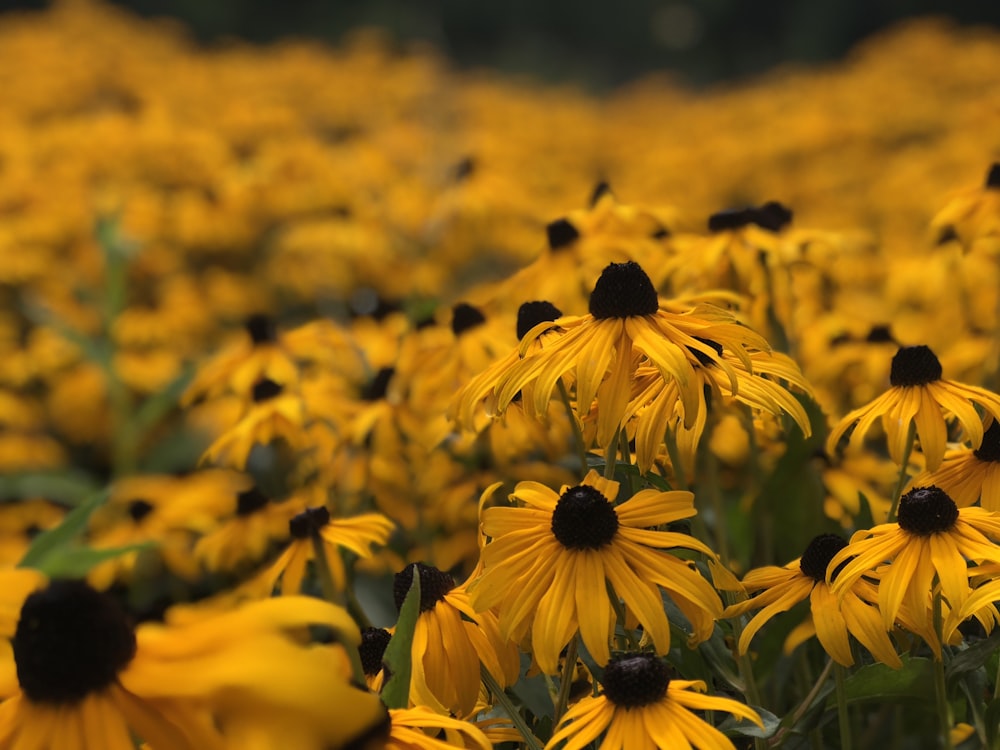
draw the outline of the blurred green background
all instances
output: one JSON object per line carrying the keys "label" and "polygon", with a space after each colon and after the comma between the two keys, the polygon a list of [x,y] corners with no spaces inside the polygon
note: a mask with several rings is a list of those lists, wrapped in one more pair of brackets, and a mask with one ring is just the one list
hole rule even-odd
{"label": "blurred green background", "polygon": [[623,83],[652,70],[671,70],[689,84],[702,85],[749,76],[787,61],[816,62],[839,58],[861,39],[908,16],[945,15],[962,24],[1000,24],[1000,3],[977,0],[736,0],[626,0],[614,3],[582,2],[575,0],[506,0],[502,2],[476,2],[472,0],[154,0],[118,0],[143,15],[177,17],[200,39],[210,41],[233,36],[264,43],[289,34],[335,42],[354,28],[374,25],[384,28],[399,42],[428,41],[462,67],[488,67],[560,81],[575,80],[599,90]]}

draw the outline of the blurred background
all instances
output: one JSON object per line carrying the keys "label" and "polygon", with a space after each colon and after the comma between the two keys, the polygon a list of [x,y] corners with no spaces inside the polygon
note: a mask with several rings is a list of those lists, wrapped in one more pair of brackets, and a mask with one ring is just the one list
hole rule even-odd
{"label": "blurred background", "polygon": [[[379,26],[400,42],[428,41],[462,67],[486,66],[558,81],[574,80],[598,90],[618,85],[652,70],[671,69],[687,84],[702,85],[749,76],[788,61],[817,62],[839,58],[862,39],[909,16],[944,15],[961,24],[1000,24],[1000,3],[973,0],[832,0],[747,2],[743,0],[632,0],[610,4],[569,0],[510,0],[494,3],[457,0],[291,0],[279,3],[263,0],[123,0],[118,3],[146,16],[169,16],[181,19],[197,38],[207,41],[233,36],[261,43],[292,34],[335,43],[356,27]],[[40,7],[45,4],[6,1],[0,7]]]}

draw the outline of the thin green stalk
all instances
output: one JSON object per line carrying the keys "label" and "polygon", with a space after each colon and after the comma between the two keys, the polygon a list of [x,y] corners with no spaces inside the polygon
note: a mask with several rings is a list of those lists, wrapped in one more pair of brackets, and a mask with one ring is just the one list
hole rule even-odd
{"label": "thin green stalk", "polygon": [[903,488],[909,476],[907,471],[910,456],[914,445],[916,432],[915,421],[911,421],[908,427],[904,451],[902,457],[896,484],[893,491],[891,505],[887,519],[887,523],[895,520]]}
{"label": "thin green stalk", "polygon": [[581,464],[580,470],[581,476],[586,473],[588,469],[587,450],[581,426],[573,409],[569,395],[561,379],[558,379],[557,384],[561,400],[563,403],[573,432],[578,458]]}
{"label": "thin green stalk", "polygon": [[[619,434],[619,453],[624,463],[628,464],[632,464],[628,438],[625,428],[622,428]],[[637,482],[638,478],[637,474],[633,472],[628,472],[629,487],[633,495],[638,491]]]}
{"label": "thin green stalk", "polygon": [[[617,621],[621,626],[628,646],[635,651],[639,648],[639,644],[636,640],[632,632],[626,625],[626,615],[624,607],[621,601],[610,582],[606,580],[606,587],[610,601],[615,612]],[[618,639],[621,648],[621,639]]]}
{"label": "thin green stalk", "polygon": [[568,706],[573,676],[576,666],[579,636],[578,632],[572,638],[567,647],[561,678],[557,702],[554,708],[553,727],[557,726]]}
{"label": "thin green stalk", "polygon": [[310,540],[313,550],[314,563],[322,594],[326,600],[339,606],[345,606],[344,595],[337,590],[325,553],[324,542],[318,531],[313,530],[310,535]]}
{"label": "thin green stalk", "polygon": [[953,745],[951,741],[951,729],[953,724],[951,708],[947,696],[947,687],[943,660],[945,646],[942,636],[943,628],[942,599],[940,593],[934,596],[933,611],[933,617],[935,633],[942,650],[941,659],[933,658],[933,665],[937,711],[941,724],[941,742],[944,750],[953,750]]}
{"label": "thin green stalk", "polygon": [[834,664],[837,708],[840,739],[840,747],[844,750],[852,750],[852,729],[846,695],[846,668],[839,664]]}
{"label": "thin green stalk", "polygon": [[676,485],[675,489],[685,490],[689,488],[688,480],[681,459],[675,436],[672,430],[668,428],[665,433],[665,443],[670,460]]}
{"label": "thin green stalk", "polygon": [[542,750],[542,746],[528,726],[520,712],[503,689],[485,666],[481,664],[481,673],[482,679],[487,688],[498,704],[504,709],[514,726],[521,734],[525,745],[532,750]]}
{"label": "thin green stalk", "polygon": [[612,440],[607,447],[605,454],[605,466],[604,475],[606,479],[614,479],[615,472],[617,461],[617,440]]}
{"label": "thin green stalk", "polygon": [[827,663],[809,692],[792,714],[791,721],[785,726],[781,727],[768,744],[773,746],[779,745],[784,735],[793,730],[797,724],[809,710],[821,690],[826,683],[833,668],[834,663],[832,659],[828,659]]}

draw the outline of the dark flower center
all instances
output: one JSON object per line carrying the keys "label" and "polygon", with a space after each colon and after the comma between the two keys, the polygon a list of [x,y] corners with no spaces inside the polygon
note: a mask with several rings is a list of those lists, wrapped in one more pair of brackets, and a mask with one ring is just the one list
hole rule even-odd
{"label": "dark flower center", "polygon": [[565,218],[561,218],[548,224],[546,228],[547,237],[550,250],[557,250],[566,247],[574,242],[580,235],[577,229]]}
{"label": "dark flower center", "polygon": [[308,539],[313,533],[318,532],[330,522],[330,514],[328,509],[324,506],[309,508],[293,517],[289,522],[290,533],[293,538],[300,539]]}
{"label": "dark flower center", "polygon": [[469,330],[485,323],[486,319],[484,315],[478,308],[463,302],[455,305],[452,310],[452,321],[451,326],[454,334],[457,336],[468,330]]}
{"label": "dark flower center", "polygon": [[625,263],[610,263],[602,272],[591,294],[589,302],[589,312],[597,319],[622,318],[634,316],[654,315],[658,310],[659,305],[657,293],[649,277],[637,263],[630,261]]}
{"label": "dark flower center", "polygon": [[741,208],[739,209],[728,209],[717,212],[711,215],[708,220],[708,228],[711,233],[737,229],[747,225],[752,221],[751,208]]}
{"label": "dark flower center", "polygon": [[245,328],[255,345],[263,343],[274,342],[277,337],[274,322],[269,316],[261,314],[254,314],[245,321]]}
{"label": "dark flower center", "polygon": [[869,343],[896,343],[891,331],[890,325],[881,324],[873,326],[867,335],[865,341]]}
{"label": "dark flower center", "polygon": [[754,211],[752,221],[759,226],[773,232],[778,232],[792,222],[793,214],[791,210],[779,202],[775,201],[768,201]]}
{"label": "dark flower center", "polygon": [[269,498],[261,492],[258,488],[255,487],[237,494],[237,505],[236,512],[237,516],[248,516],[264,508],[269,502]]}
{"label": "dark flower center", "polygon": [[581,485],[569,489],[562,494],[553,512],[551,524],[552,533],[565,548],[573,550],[594,550],[602,548],[611,542],[619,527],[619,519],[613,506],[605,496],[593,487]]}
{"label": "dark flower center", "polygon": [[[420,613],[433,609],[438,602],[444,599],[446,594],[454,588],[455,584],[453,577],[435,567],[421,563],[416,563],[420,580]],[[395,574],[393,592],[397,610],[401,609],[413,581],[413,565],[409,565],[401,571]]]}
{"label": "dark flower center", "polygon": [[989,428],[985,431],[982,442],[979,448],[973,451],[974,455],[978,460],[986,462],[1000,462],[1000,421],[994,419]]}
{"label": "dark flower center", "polygon": [[144,499],[135,499],[128,504],[127,511],[128,514],[134,522],[139,523],[154,510],[154,506]]}
{"label": "dark flower center", "polygon": [[612,658],[605,669],[602,683],[606,698],[616,705],[625,708],[634,708],[648,705],[661,701],[666,694],[670,681],[670,669],[664,661],[651,654],[643,654]]}
{"label": "dark flower center", "polygon": [[959,511],[953,500],[946,492],[935,486],[914,488],[900,498],[898,513],[898,523],[901,529],[918,536],[928,536],[932,534],[947,531],[953,527],[959,516]]}
{"label": "dark flower center", "polygon": [[135,654],[136,642],[133,630],[123,610],[113,598],[92,588],[82,581],[54,580],[46,588],[28,595],[23,605],[12,644],[18,680],[24,693],[31,701],[51,704],[74,703],[112,684],[121,670],[126,667]]}
{"label": "dark flower center", "polygon": [[533,301],[524,303],[518,308],[516,328],[517,338],[522,339],[526,333],[540,323],[554,321],[563,315],[561,311],[548,301]]}
{"label": "dark flower center", "polygon": [[893,387],[917,386],[927,384],[941,379],[943,371],[939,360],[929,347],[922,345],[917,346],[901,347],[894,356],[891,364],[890,383]]}
{"label": "dark flower center", "polygon": [[359,647],[360,656],[364,673],[368,676],[375,676],[383,667],[383,657],[392,635],[385,628],[366,627],[361,629],[361,643]]}
{"label": "dark flower center", "polygon": [[589,205],[592,207],[596,205],[604,195],[612,193],[609,183],[604,180],[600,180],[595,186],[591,195]]}
{"label": "dark flower center", "polygon": [[476,160],[471,156],[466,156],[457,163],[452,169],[452,177],[455,182],[461,182],[471,177],[474,173],[476,169]]}
{"label": "dark flower center", "polygon": [[385,398],[389,384],[395,373],[395,367],[384,367],[379,370],[368,384],[362,389],[361,398],[367,401],[372,402],[380,400]]}
{"label": "dark flower center", "polygon": [[993,163],[989,169],[985,183],[986,188],[1000,188],[1000,163]]}
{"label": "dark flower center", "polygon": [[283,390],[283,386],[268,378],[264,378],[254,383],[252,391],[252,398],[255,403],[259,403],[276,397],[281,394]]}
{"label": "dark flower center", "polygon": [[[847,545],[847,541],[838,534],[827,533],[814,537],[807,547],[800,560],[800,569],[802,573],[818,582],[826,580],[826,572],[830,562],[837,553]],[[835,578],[842,564],[834,573],[831,579]]]}

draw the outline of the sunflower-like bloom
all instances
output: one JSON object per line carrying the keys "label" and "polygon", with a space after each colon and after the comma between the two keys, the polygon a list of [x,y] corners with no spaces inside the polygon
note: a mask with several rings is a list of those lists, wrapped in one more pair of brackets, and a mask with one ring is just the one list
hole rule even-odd
{"label": "sunflower-like bloom", "polygon": [[256,382],[252,389],[252,402],[245,410],[237,423],[218,436],[205,452],[202,460],[214,463],[219,463],[236,468],[244,468],[254,445],[267,445],[281,439],[294,449],[302,450],[309,446],[304,427],[307,420],[307,414],[302,396],[269,378]]}
{"label": "sunflower-like bloom", "polygon": [[1000,512],[1000,421],[994,419],[985,432],[982,443],[978,449],[964,448],[946,451],[943,462],[935,472],[925,472],[913,479],[914,486],[936,485],[945,491],[959,508],[974,505],[978,499],[982,507],[993,512]]}
{"label": "sunflower-like bloom", "polygon": [[[656,368],[642,365],[636,370],[634,396],[628,406],[625,415],[626,419],[635,417],[636,463],[642,473],[648,472],[654,463],[666,429],[674,430],[682,459],[688,472],[693,468],[696,454],[707,420],[709,393],[746,405],[755,412],[764,412],[775,416],[789,414],[807,438],[811,433],[811,425],[806,411],[788,388],[793,387],[803,393],[810,393],[810,387],[793,361],[784,354],[759,351],[745,352],[752,365],[752,370],[745,369],[743,360],[723,350],[717,354],[732,367],[725,371],[713,365],[709,358],[697,357],[705,363],[692,370],[701,394],[695,418],[691,422],[685,415],[677,381],[664,379]],[[731,379],[734,372],[737,379],[735,385]],[[702,340],[706,344],[715,345],[711,340]]]}
{"label": "sunflower-like bloom", "polygon": [[474,712],[481,685],[481,663],[504,688],[516,682],[520,667],[516,644],[507,642],[501,637],[496,615],[488,611],[475,611],[471,605],[466,583],[457,586],[451,575],[432,566],[418,563],[396,574],[394,582],[394,596],[397,609],[401,607],[412,584],[415,566],[420,578],[420,610],[413,636],[412,659],[411,704],[432,707],[464,717]]}
{"label": "sunflower-like bloom", "polygon": [[[928,598],[936,579],[950,610],[962,610],[971,593],[967,560],[979,563],[1000,563],[1000,547],[991,540],[1000,538],[1000,517],[979,507],[958,508],[951,498],[937,486],[912,488],[900,499],[897,522],[881,524],[869,530],[856,532],[850,544],[835,555],[827,568],[827,579],[837,597],[843,597],[863,575],[878,568],[880,579],[877,598],[885,629],[892,629],[902,606],[914,615],[929,612]],[[839,569],[836,579],[831,574]]]}
{"label": "sunflower-like bloom", "polygon": [[349,658],[341,644],[311,646],[301,637],[311,624],[333,628],[353,645],[360,639],[355,625],[344,611],[322,601],[300,597],[259,602],[221,616],[182,624],[144,625],[134,630],[115,600],[78,581],[55,581],[25,598],[11,642],[18,690],[0,706],[0,748],[12,750],[35,748],[133,750],[137,736],[159,750],[223,750],[230,747],[268,747],[274,744],[310,750],[343,745],[388,727],[386,713],[377,696],[350,684]]}
{"label": "sunflower-like bloom", "polygon": [[984,431],[982,421],[975,407],[979,406],[995,418],[1000,420],[1000,397],[982,388],[942,379],[942,365],[928,346],[900,347],[893,358],[890,375],[890,388],[872,402],[849,413],[832,430],[827,440],[827,451],[832,454],[847,430],[854,426],[850,439],[851,448],[860,448],[863,438],[879,417],[886,432],[890,456],[898,465],[903,461],[910,424],[914,424],[928,471],[934,471],[940,466],[946,449],[947,433],[946,415],[954,415],[974,449],[978,449],[982,443]]}
{"label": "sunflower-like bloom", "polygon": [[931,229],[936,235],[935,239],[940,245],[953,240],[958,240],[968,249],[981,245],[985,250],[995,252],[1000,248],[1000,163],[993,163],[988,171],[985,181],[982,185],[966,189],[955,195],[938,213],[931,221]]}
{"label": "sunflower-like bloom", "polygon": [[[754,636],[768,620],[804,600],[809,599],[810,613],[809,618],[793,631],[786,642],[786,651],[812,636],[817,636],[824,649],[835,661],[844,666],[854,665],[849,636],[853,635],[881,662],[895,668],[902,666],[877,609],[864,598],[866,582],[859,579],[853,587],[845,592],[840,600],[832,592],[826,579],[830,559],[848,544],[840,535],[823,533],[812,540],[801,557],[781,567],[771,566],[749,571],[742,582],[745,591],[757,596],[727,607],[725,617],[737,617],[756,609],[761,610],[750,619],[742,633],[738,645],[740,653],[746,653]],[[836,579],[836,570],[830,574]]]}
{"label": "sunflower-like bloom", "polygon": [[427,707],[415,706],[405,709],[390,709],[391,727],[389,737],[384,750],[444,750],[448,748],[478,748],[482,750],[491,750],[492,744],[482,731],[476,725],[438,713]]}
{"label": "sunflower-like bloom", "polygon": [[[727,350],[736,356],[746,372],[753,370],[747,350],[770,351],[766,340],[738,323],[724,310],[705,305],[683,314],[661,310],[657,294],[647,274],[634,262],[607,265],[599,278],[590,299],[588,316],[566,316],[534,326],[521,340],[518,360],[500,377],[495,387],[498,412],[503,412],[519,392],[532,399],[535,414],[544,414],[556,385],[565,374],[574,374],[577,415],[583,420],[597,399],[597,444],[603,448],[616,438],[624,423],[638,367],[644,363],[654,366],[664,380],[676,380],[687,425],[692,424],[700,411],[701,383],[694,370],[708,362],[722,370],[734,391],[738,389],[738,377],[731,363],[719,353]],[[546,339],[543,346],[528,354],[535,339],[553,328],[561,329],[559,339]]]}
{"label": "sunflower-like bloom", "polygon": [[564,741],[563,750],[582,750],[604,733],[604,738],[597,747],[601,750],[669,750],[688,747],[723,749],[735,747],[727,736],[691,711],[722,711],[750,721],[763,728],[759,715],[749,707],[732,699],[701,694],[706,690],[705,682],[671,679],[668,665],[650,653],[615,657],[605,668],[601,695],[583,698],[567,712],[544,749],[554,749]]}
{"label": "sunflower-like bloom", "polygon": [[371,557],[373,545],[385,545],[396,524],[379,513],[371,513],[349,518],[332,519],[328,509],[321,506],[308,508],[294,516],[289,522],[291,542],[264,574],[264,589],[269,594],[277,584],[280,593],[298,594],[306,574],[308,563],[314,559],[315,551],[312,539],[315,534],[320,538],[325,559],[336,589],[342,592],[346,585],[346,572],[339,548],[344,548],[363,558]]}
{"label": "sunflower-like bloom", "polygon": [[551,675],[557,671],[560,652],[578,630],[590,654],[602,665],[610,658],[609,642],[614,630],[614,616],[608,590],[609,583],[651,638],[658,653],[666,653],[670,646],[670,627],[662,605],[661,588],[666,590],[694,627],[693,641],[706,640],[723,608],[714,588],[684,561],[662,550],[678,547],[695,550],[714,558],[714,552],[697,540],[681,533],[657,531],[652,528],[696,515],[691,492],[644,490],[618,506],[611,503],[618,496],[619,484],[591,471],[580,486],[562,488],[560,494],[536,482],[520,482],[510,497],[528,507],[493,507],[482,511],[482,530],[491,540],[482,551],[483,574],[470,586],[476,610],[498,607],[501,636],[519,641],[531,630],[533,652],[541,669]]}

